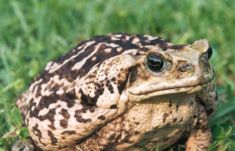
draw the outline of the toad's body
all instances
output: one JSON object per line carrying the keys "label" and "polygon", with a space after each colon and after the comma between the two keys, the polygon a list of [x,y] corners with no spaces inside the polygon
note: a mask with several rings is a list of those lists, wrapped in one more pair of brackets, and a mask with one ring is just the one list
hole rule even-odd
{"label": "toad's body", "polygon": [[118,150],[139,150],[144,147],[151,149],[157,146],[161,149],[167,148],[175,143],[183,137],[187,137],[186,150],[205,150],[209,144],[211,135],[207,122],[207,117],[214,109],[216,95],[214,89],[212,82],[214,75],[211,67],[208,62],[210,56],[211,50],[206,40],[200,40],[195,42],[191,45],[173,45],[160,38],[147,35],[111,34],[106,36],[98,36],[88,41],[84,41],[64,56],[55,61],[48,62],[44,72],[31,84],[29,88],[17,102],[25,120],[25,123],[29,130],[31,137],[37,146],[44,150]]}

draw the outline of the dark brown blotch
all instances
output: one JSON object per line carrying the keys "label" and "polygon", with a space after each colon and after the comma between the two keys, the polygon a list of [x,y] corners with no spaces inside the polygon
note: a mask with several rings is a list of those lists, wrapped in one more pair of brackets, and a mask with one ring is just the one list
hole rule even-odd
{"label": "dark brown blotch", "polygon": [[103,120],[105,120],[105,116],[102,115],[98,117],[98,119]]}
{"label": "dark brown blotch", "polygon": [[48,127],[52,130],[56,130],[55,126],[52,124],[48,125]]}
{"label": "dark brown blotch", "polygon": [[141,132],[135,131],[134,130],[134,134],[137,135]]}
{"label": "dark brown blotch", "polygon": [[70,115],[68,111],[69,110],[63,109],[62,108],[60,113],[65,119],[69,119],[70,117]]}
{"label": "dark brown blotch", "polygon": [[83,90],[80,89],[79,91],[81,95],[81,104],[84,106],[92,107],[96,106],[97,98],[98,100],[99,95],[102,95],[102,92],[101,94],[96,92],[96,93],[95,97],[90,97],[89,94],[86,95]]}
{"label": "dark brown blotch", "polygon": [[172,107],[172,100],[170,100],[169,103],[168,107]]}
{"label": "dark brown blotch", "polygon": [[55,107],[54,109],[50,109],[47,114],[46,114],[42,116],[38,116],[39,120],[43,121],[47,119],[52,123],[56,120],[54,119],[56,112],[56,111]]}
{"label": "dark brown blotch", "polygon": [[179,109],[179,104],[176,104],[176,111],[180,110]]}
{"label": "dark brown blotch", "polygon": [[187,45],[186,44],[183,44],[179,45],[174,45],[168,46],[168,49],[180,50],[184,49]]}
{"label": "dark brown blotch", "polygon": [[120,95],[123,91],[126,85],[128,78],[128,76],[130,73],[129,71],[128,75],[127,74],[124,80],[118,80],[118,91]]}
{"label": "dark brown blotch", "polygon": [[53,145],[57,145],[55,144],[59,141],[57,139],[52,132],[48,130],[47,133],[51,140],[51,144]]}
{"label": "dark brown blotch", "polygon": [[39,139],[41,139],[42,135],[41,131],[38,129],[38,124],[36,124],[36,125],[32,127],[32,132],[37,136],[38,136]]}
{"label": "dark brown blotch", "polygon": [[163,123],[165,123],[167,118],[169,115],[168,113],[164,113],[163,116]]}
{"label": "dark brown blotch", "polygon": [[42,110],[44,108],[48,108],[50,104],[55,103],[59,100],[60,96],[55,93],[57,92],[54,92],[48,96],[42,96],[41,101],[40,99],[39,104],[37,108],[40,110]]}
{"label": "dark brown blotch", "polygon": [[78,116],[78,114],[86,113],[88,111],[92,113],[95,111],[95,107],[85,106],[83,106],[83,108],[75,111],[75,112]]}
{"label": "dark brown blotch", "polygon": [[183,122],[183,118],[182,119],[181,117],[180,122]]}
{"label": "dark brown blotch", "polygon": [[117,109],[117,105],[115,104],[114,104],[109,107],[112,109]]}
{"label": "dark brown blotch", "polygon": [[76,112],[75,110],[75,115],[74,116],[78,122],[83,123],[91,122],[93,120],[89,119],[86,119],[82,117],[81,112],[82,111],[78,110]]}
{"label": "dark brown blotch", "polygon": [[76,97],[75,90],[71,90],[73,91],[70,91],[66,93],[63,94],[65,95],[60,96],[60,98],[59,99],[67,103],[67,107],[70,108],[74,106]]}
{"label": "dark brown blotch", "polygon": [[177,118],[173,118],[173,123],[176,123],[177,122]]}
{"label": "dark brown blotch", "polygon": [[114,91],[113,87],[110,82],[111,81],[107,81],[106,86],[107,86],[110,93],[114,93]]}
{"label": "dark brown blotch", "polygon": [[68,120],[67,119],[64,119],[60,120],[60,126],[64,128],[67,128],[68,126]]}
{"label": "dark brown blotch", "polygon": [[64,131],[60,134],[65,135],[67,134],[68,135],[76,134],[76,131],[72,130],[66,130]]}
{"label": "dark brown blotch", "polygon": [[139,122],[135,122],[136,125],[139,125]]}

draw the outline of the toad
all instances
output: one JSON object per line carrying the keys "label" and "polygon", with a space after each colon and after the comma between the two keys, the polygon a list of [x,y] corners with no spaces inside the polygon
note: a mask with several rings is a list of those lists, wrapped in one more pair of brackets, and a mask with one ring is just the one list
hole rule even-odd
{"label": "toad", "polygon": [[159,37],[147,35],[139,35],[118,33],[101,36],[97,36],[89,40],[81,42],[80,44],[64,55],[55,60],[48,63],[43,71],[30,85],[28,90],[18,99],[17,104],[21,112],[34,144],[42,150],[92,150],[96,151],[103,150],[142,150],[144,147],[151,150],[157,147],[162,150],[174,145],[183,138],[186,140],[185,147],[187,151],[202,151],[207,149],[211,140],[211,132],[208,122],[208,117],[215,109],[216,96],[215,87],[213,83],[214,73],[209,61],[212,54],[212,50],[207,40],[204,39],[196,41],[191,44],[175,45]]}

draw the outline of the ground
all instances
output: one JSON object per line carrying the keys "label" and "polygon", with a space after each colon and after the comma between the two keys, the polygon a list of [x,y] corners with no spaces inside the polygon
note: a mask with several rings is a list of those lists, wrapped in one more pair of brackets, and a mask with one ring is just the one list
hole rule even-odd
{"label": "ground", "polygon": [[211,62],[214,66],[216,73],[216,80],[219,97],[219,102],[217,111],[210,120],[212,128],[214,140],[210,150],[225,151],[235,149],[235,107],[235,27],[235,0],[230,0],[218,1],[210,0],[206,1],[202,0],[192,1],[188,0],[176,1],[153,0],[143,1],[139,0],[131,1],[121,0],[117,1],[113,0],[108,1],[102,0],[87,1],[65,0],[51,1],[53,0],[44,0],[40,1],[36,0],[28,1],[24,0],[18,1],[14,0],[10,1],[4,0],[0,0],[0,124],[0,151],[6,150],[14,143],[16,139],[22,139],[26,138],[28,134],[26,129],[22,125],[22,120],[18,111],[15,105],[16,98],[24,91],[32,80],[40,71],[48,61],[64,53],[82,40],[87,39],[95,35],[106,34],[112,32],[124,32],[145,34],[158,35],[176,44],[185,43],[190,43],[197,39],[205,38],[209,40],[214,51]]}

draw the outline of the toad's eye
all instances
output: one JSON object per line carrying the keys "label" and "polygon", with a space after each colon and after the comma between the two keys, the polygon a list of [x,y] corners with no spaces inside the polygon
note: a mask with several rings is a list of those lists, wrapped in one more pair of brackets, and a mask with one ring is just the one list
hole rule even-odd
{"label": "toad's eye", "polygon": [[156,72],[160,72],[162,69],[164,65],[164,61],[162,57],[156,54],[150,54],[147,58],[147,66],[151,71]]}
{"label": "toad's eye", "polygon": [[211,47],[209,47],[207,51],[207,55],[208,59],[210,59],[213,53],[213,51]]}

